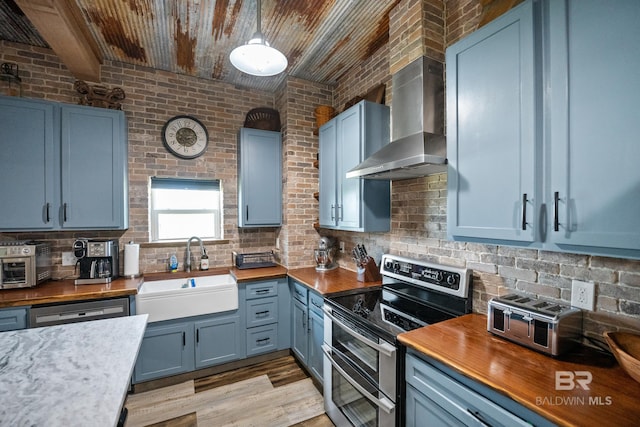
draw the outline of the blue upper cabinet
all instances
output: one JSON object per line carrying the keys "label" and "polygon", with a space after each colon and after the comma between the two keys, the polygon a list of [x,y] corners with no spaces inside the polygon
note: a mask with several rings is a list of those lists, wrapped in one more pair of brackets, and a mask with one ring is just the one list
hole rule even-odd
{"label": "blue upper cabinet", "polygon": [[548,215],[552,223],[549,240],[561,248],[582,251],[582,246],[597,246],[604,254],[625,255],[636,250],[635,257],[640,255],[640,106],[640,3],[636,0],[599,1],[593,0],[550,1],[547,11],[549,25],[548,50],[548,115],[551,119],[548,124],[548,140],[550,180],[547,189]]}
{"label": "blue upper cabinet", "polygon": [[126,228],[128,217],[127,143],[125,120],[123,111],[67,105],[63,105],[61,109],[62,189],[62,205],[59,215],[63,229],[119,229]]}
{"label": "blue upper cabinet", "polygon": [[575,0],[539,1],[528,0],[447,49],[447,126],[449,169],[448,182],[448,236],[454,240],[475,241],[598,255],[640,258],[640,170],[637,166],[640,150],[637,137],[640,133],[640,118],[636,104],[640,94],[640,80],[636,77],[640,62],[640,3],[636,1]]}
{"label": "blue upper cabinet", "polygon": [[346,173],[388,143],[390,134],[389,107],[366,101],[362,101],[343,112],[322,126],[319,132],[319,218],[321,227],[348,231],[381,232],[390,230],[390,181],[367,180],[356,178],[346,179]]}
{"label": "blue upper cabinet", "polygon": [[4,184],[2,200],[0,207],[0,229],[31,230],[44,230],[56,228],[57,222],[54,217],[59,198],[59,139],[57,135],[60,123],[56,119],[57,110],[52,103],[7,97],[0,97],[0,179]]}
{"label": "blue upper cabinet", "polygon": [[529,1],[452,46],[446,51],[447,85],[448,204],[448,234],[454,238],[458,236],[499,239],[527,243],[535,241],[534,204],[540,197],[535,180],[536,156],[536,93],[533,6]]}
{"label": "blue upper cabinet", "polygon": [[238,150],[238,227],[270,227],[281,226],[282,222],[282,142],[280,132],[269,131],[247,128],[241,128],[239,133]]}
{"label": "blue upper cabinet", "polygon": [[3,150],[0,159],[0,175],[5,181],[14,183],[5,193],[4,203],[0,210],[0,230],[13,231],[75,229],[79,230],[100,229],[126,229],[128,221],[128,197],[126,120],[123,112],[89,107],[69,105],[46,101],[0,97],[0,135],[3,142]]}

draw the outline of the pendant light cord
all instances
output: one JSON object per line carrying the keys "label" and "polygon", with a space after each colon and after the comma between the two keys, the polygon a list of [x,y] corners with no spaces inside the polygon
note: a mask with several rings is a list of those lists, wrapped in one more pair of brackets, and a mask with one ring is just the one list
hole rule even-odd
{"label": "pendant light cord", "polygon": [[257,6],[257,34],[258,32],[261,36],[262,35],[261,30],[261,0],[256,0]]}

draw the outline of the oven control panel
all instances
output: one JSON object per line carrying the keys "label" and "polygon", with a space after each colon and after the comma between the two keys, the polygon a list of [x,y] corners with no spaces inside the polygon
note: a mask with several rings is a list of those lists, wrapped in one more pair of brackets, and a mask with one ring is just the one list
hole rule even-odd
{"label": "oven control panel", "polygon": [[471,272],[467,269],[433,264],[429,263],[393,255],[385,254],[382,259],[381,266],[381,275],[406,281],[432,289],[466,298],[468,295],[468,286],[471,276]]}

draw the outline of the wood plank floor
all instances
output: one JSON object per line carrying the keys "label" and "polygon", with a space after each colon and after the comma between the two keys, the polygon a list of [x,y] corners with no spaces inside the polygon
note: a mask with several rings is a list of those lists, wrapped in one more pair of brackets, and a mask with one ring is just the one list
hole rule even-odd
{"label": "wood plank floor", "polygon": [[293,356],[287,356],[259,364],[140,393],[129,395],[125,403],[128,410],[126,427],[206,427],[210,426],[311,427],[333,427],[333,424],[324,412],[323,400],[322,396],[308,375],[297,363]]}

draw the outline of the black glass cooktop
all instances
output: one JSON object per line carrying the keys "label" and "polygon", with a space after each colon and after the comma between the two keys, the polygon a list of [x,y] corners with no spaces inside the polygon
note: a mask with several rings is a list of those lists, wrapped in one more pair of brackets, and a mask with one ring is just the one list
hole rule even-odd
{"label": "black glass cooktop", "polygon": [[471,311],[466,308],[466,300],[435,292],[403,282],[386,284],[381,288],[368,289],[357,293],[341,296],[329,297],[328,300],[331,305],[349,313],[360,323],[395,338],[399,333],[452,318]]}

